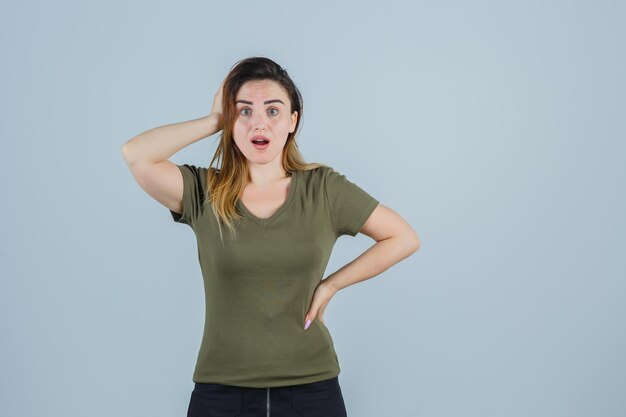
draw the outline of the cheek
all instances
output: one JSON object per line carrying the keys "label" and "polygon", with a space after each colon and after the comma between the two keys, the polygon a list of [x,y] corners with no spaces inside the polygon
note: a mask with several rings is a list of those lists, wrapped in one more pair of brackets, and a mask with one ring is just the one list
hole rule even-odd
{"label": "cheek", "polygon": [[279,120],[276,121],[276,126],[278,126],[282,129],[288,129],[290,126],[291,121],[288,117],[284,117]]}
{"label": "cheek", "polygon": [[244,122],[241,118],[237,118],[235,121],[234,125],[234,129],[241,129],[245,127],[245,120]]}
{"label": "cheek", "polygon": [[233,129],[233,135],[235,142],[239,144],[240,145],[242,145],[244,140],[247,138],[249,129],[248,128],[245,124],[238,120],[234,122]]}

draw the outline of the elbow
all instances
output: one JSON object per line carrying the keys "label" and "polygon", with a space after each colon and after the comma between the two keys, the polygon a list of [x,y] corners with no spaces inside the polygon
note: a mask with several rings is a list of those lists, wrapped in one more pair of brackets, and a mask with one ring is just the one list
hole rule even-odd
{"label": "elbow", "polygon": [[397,235],[392,238],[396,243],[396,247],[399,254],[402,259],[403,259],[413,254],[419,250],[421,243],[418,235],[413,231],[409,233],[404,233]]}
{"label": "elbow", "polygon": [[123,143],[122,148],[122,155],[127,164],[131,163],[133,159],[132,158],[131,151],[130,140]]}
{"label": "elbow", "polygon": [[122,153],[122,157],[123,157],[125,161],[127,157],[126,155],[127,151],[126,147],[126,143],[125,142],[122,146],[122,150],[121,148]]}
{"label": "elbow", "polygon": [[411,254],[415,253],[416,252],[420,249],[421,245],[421,241],[419,235],[414,231],[413,231],[408,235],[407,240],[407,245],[409,249]]}

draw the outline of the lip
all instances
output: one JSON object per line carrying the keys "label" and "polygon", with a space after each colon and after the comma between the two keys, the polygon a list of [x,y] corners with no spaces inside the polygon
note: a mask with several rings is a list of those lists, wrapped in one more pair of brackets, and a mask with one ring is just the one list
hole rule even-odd
{"label": "lip", "polygon": [[250,139],[251,143],[253,140],[260,139],[267,140],[269,143],[270,139],[262,135],[256,135]]}

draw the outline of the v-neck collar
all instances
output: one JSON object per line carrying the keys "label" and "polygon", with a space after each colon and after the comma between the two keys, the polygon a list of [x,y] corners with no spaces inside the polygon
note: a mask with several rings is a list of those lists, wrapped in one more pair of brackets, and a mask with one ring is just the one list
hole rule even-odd
{"label": "v-neck collar", "polygon": [[237,206],[241,209],[244,216],[257,223],[263,226],[267,225],[281,215],[289,206],[293,200],[296,190],[298,184],[299,170],[292,171],[291,180],[289,186],[287,197],[284,202],[270,217],[266,218],[260,218],[256,216],[251,212],[247,208],[239,198],[237,201]]}

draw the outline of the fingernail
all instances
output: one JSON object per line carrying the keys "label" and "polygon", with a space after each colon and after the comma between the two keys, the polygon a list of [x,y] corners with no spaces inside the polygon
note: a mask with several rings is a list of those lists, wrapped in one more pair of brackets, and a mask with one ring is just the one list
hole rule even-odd
{"label": "fingernail", "polygon": [[305,324],[304,328],[305,330],[308,329],[309,325],[311,324],[311,320],[309,319],[308,319]]}

